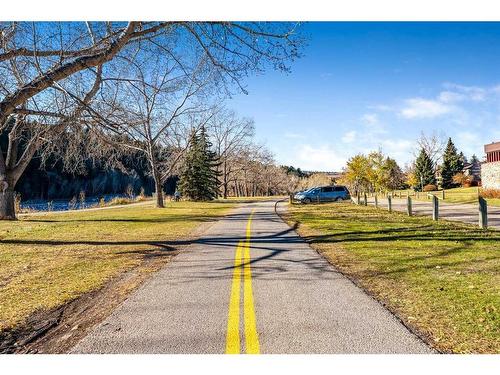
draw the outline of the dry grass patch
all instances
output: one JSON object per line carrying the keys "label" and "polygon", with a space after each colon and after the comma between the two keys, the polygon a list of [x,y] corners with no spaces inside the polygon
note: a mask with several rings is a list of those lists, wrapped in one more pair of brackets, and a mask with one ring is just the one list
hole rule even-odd
{"label": "dry grass patch", "polygon": [[153,257],[170,257],[177,246],[183,243],[198,225],[224,215],[235,204],[224,202],[203,203],[197,202],[170,202],[165,209],[153,208],[152,204],[129,206],[89,211],[25,216],[16,222],[0,221],[0,331],[15,327],[36,311],[53,309],[83,294],[101,287],[108,280],[139,265],[147,259]]}

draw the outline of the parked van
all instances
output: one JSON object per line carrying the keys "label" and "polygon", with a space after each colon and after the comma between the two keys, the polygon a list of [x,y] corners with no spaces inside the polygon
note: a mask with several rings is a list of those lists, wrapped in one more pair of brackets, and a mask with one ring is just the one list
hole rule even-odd
{"label": "parked van", "polygon": [[295,194],[294,200],[299,201],[300,203],[323,202],[332,202],[346,200],[350,199],[350,194],[348,190],[345,186],[335,185],[337,186],[329,186],[315,187],[305,191]]}

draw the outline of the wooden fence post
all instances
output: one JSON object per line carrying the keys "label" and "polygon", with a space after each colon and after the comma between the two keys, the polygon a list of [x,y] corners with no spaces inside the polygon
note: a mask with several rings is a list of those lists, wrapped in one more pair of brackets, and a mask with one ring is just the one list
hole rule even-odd
{"label": "wooden fence post", "polygon": [[411,197],[407,197],[407,212],[408,216],[412,216],[412,201]]}
{"label": "wooden fence post", "polygon": [[488,227],[488,223],[487,206],[487,202],[484,198],[480,197],[478,198],[479,206],[479,224],[480,228],[485,229],[489,228]]}
{"label": "wooden fence post", "polygon": [[360,205],[360,197],[359,193],[357,193],[356,198],[356,204],[359,205]]}
{"label": "wooden fence post", "polygon": [[445,200],[445,191],[443,188],[442,193],[442,200]]}
{"label": "wooden fence post", "polygon": [[392,197],[390,194],[387,196],[388,204],[388,211],[391,212],[392,212]]}
{"label": "wooden fence post", "polygon": [[378,197],[376,193],[374,197],[375,204],[375,208],[378,208]]}
{"label": "wooden fence post", "polygon": [[434,221],[438,221],[439,215],[439,201],[437,197],[433,195],[432,200],[432,208],[433,206],[432,216]]}
{"label": "wooden fence post", "polygon": [[292,204],[293,204],[293,194],[290,194],[289,197],[289,203]]}
{"label": "wooden fence post", "polygon": [[367,195],[368,194],[364,193],[364,203],[363,201],[364,206],[367,206]]}

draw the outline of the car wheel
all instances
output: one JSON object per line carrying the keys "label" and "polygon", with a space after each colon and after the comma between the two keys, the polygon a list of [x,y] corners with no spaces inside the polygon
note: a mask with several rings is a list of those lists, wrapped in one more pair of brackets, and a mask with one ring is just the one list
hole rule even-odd
{"label": "car wheel", "polygon": [[307,198],[303,200],[303,203],[307,204],[311,203],[311,199],[309,198]]}
{"label": "car wheel", "polygon": [[341,202],[342,200],[342,198],[341,197],[337,197],[335,200],[335,202]]}

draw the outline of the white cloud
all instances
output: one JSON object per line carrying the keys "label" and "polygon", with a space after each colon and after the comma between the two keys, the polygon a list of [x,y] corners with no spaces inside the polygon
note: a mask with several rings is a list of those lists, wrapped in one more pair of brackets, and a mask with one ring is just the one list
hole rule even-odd
{"label": "white cloud", "polygon": [[361,119],[364,123],[369,125],[373,125],[378,123],[378,115],[374,113],[369,113],[371,114],[364,114],[361,118]]}
{"label": "white cloud", "polygon": [[342,138],[342,142],[347,143],[351,143],[356,139],[357,133],[357,132],[353,130],[354,131],[350,131],[344,134]]}
{"label": "white cloud", "polygon": [[468,100],[478,102],[483,101],[486,99],[489,92],[494,92],[496,88],[489,89],[476,86],[467,86],[450,83],[447,83],[443,85],[448,91],[443,91],[444,96],[443,101],[448,100],[455,101],[459,101]]}
{"label": "white cloud", "polygon": [[386,139],[380,142],[380,146],[385,154],[395,159],[399,162],[407,162],[412,155],[412,151],[415,146],[415,142],[411,140],[403,139],[399,139]]}
{"label": "white cloud", "polygon": [[300,139],[304,138],[304,135],[299,133],[289,132],[285,132],[284,135],[285,138],[296,139]]}
{"label": "white cloud", "polygon": [[463,152],[466,156],[470,157],[473,153],[480,158],[482,157],[485,144],[489,142],[488,139],[488,135],[483,132],[481,133],[467,131],[463,131],[453,135],[453,139],[458,149]]}
{"label": "white cloud", "polygon": [[400,115],[404,117],[409,119],[424,118],[433,118],[441,116],[449,113],[454,111],[455,107],[448,105],[436,100],[432,100],[421,98],[413,98],[405,101],[406,106],[400,111]]}
{"label": "white cloud", "polygon": [[456,92],[450,91],[444,91],[439,94],[438,99],[442,102],[446,103],[450,103],[462,101],[468,98],[464,95]]}
{"label": "white cloud", "polygon": [[463,143],[482,143],[477,133],[470,132],[464,131],[466,132],[462,132],[458,133],[456,137],[458,140],[459,141]]}
{"label": "white cloud", "polygon": [[500,93],[500,86],[495,86],[486,88],[477,86],[467,86],[451,83],[446,83],[442,86],[446,89],[441,91],[435,99],[429,99],[418,97],[405,100],[405,106],[400,110],[399,114],[403,117],[410,119],[425,118],[434,118],[452,113],[458,113],[463,112],[462,108],[456,106],[456,103],[463,102],[483,102],[492,97]]}
{"label": "white cloud", "polygon": [[312,170],[335,171],[341,170],[344,167],[347,160],[343,153],[335,149],[330,145],[325,144],[317,146],[315,145],[305,144],[300,146],[297,155],[295,164],[300,166],[303,170]]}
{"label": "white cloud", "polygon": [[368,106],[368,109],[376,110],[382,112],[388,112],[393,110],[393,108],[387,105],[379,104],[380,105],[376,105]]}

